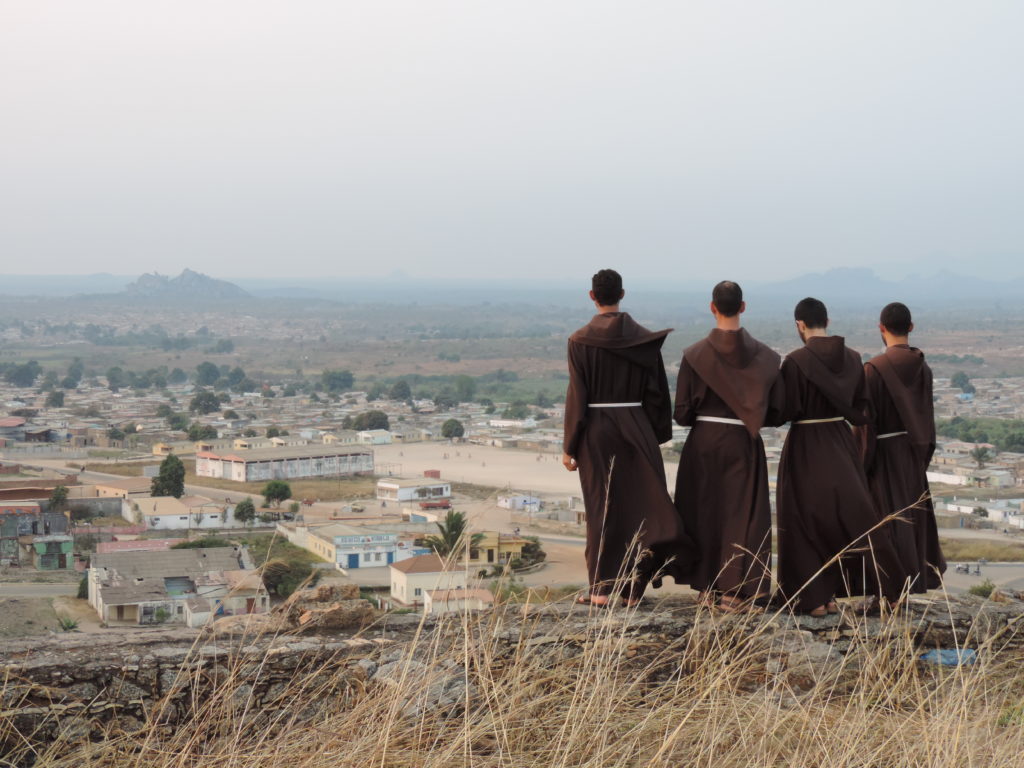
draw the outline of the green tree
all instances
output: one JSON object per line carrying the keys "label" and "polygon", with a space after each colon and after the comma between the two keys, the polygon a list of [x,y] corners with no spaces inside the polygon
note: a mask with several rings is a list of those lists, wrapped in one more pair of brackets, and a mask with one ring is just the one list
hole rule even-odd
{"label": "green tree", "polygon": [[63,485],[57,485],[52,491],[49,500],[49,507],[51,511],[58,512],[63,512],[66,508],[68,496],[68,488]]}
{"label": "green tree", "polygon": [[969,376],[963,371],[957,371],[952,376],[950,382],[952,386],[960,389],[966,392],[966,388],[969,384]]}
{"label": "green tree", "polygon": [[12,366],[6,371],[5,376],[6,380],[14,386],[26,388],[32,386],[42,369],[37,361],[32,360],[24,364]]}
{"label": "green tree", "polygon": [[526,403],[520,399],[510,404],[502,414],[503,419],[512,419],[521,420],[526,419],[529,415],[529,409]]}
{"label": "green tree", "polygon": [[166,419],[172,415],[173,411],[169,404],[165,403],[161,403],[161,404],[157,406],[155,414],[157,417]]}
{"label": "green tree", "polygon": [[450,439],[453,438],[460,438],[464,436],[465,432],[463,423],[456,419],[452,418],[447,420],[443,423],[441,431],[442,437]]}
{"label": "green tree", "polygon": [[106,374],[108,389],[114,392],[118,391],[128,383],[128,379],[123,369],[119,366],[114,366],[109,368]]}
{"label": "green tree", "polygon": [[170,384],[180,384],[188,381],[188,377],[184,370],[179,367],[175,367],[168,375],[167,380]]}
{"label": "green tree", "polygon": [[161,463],[157,476],[152,479],[151,496],[172,496],[179,499],[184,493],[185,467],[179,458],[173,454],[169,454]]}
{"label": "green tree", "polygon": [[266,429],[265,437],[272,438],[280,436],[281,433],[279,428],[275,426],[271,426]]}
{"label": "green tree", "polygon": [[54,390],[49,393],[45,401],[45,407],[58,408],[63,407],[65,403],[65,393],[61,390]]}
{"label": "green tree", "polygon": [[406,380],[402,379],[394,383],[387,394],[391,400],[402,401],[406,401],[410,399],[412,395],[410,386]]}
{"label": "green tree", "polygon": [[[439,530],[439,535],[426,537],[423,541],[425,545],[435,550],[437,554],[443,557],[449,555],[465,544],[465,538],[468,533],[468,521],[463,513],[450,509],[446,514],[445,521],[436,523]],[[469,541],[470,549],[478,546],[485,536],[481,533],[469,534]]]}
{"label": "green tree", "polygon": [[350,371],[344,370],[324,370],[321,376],[321,380],[325,389],[330,393],[338,393],[350,390],[354,382],[354,376]]}
{"label": "green tree", "polygon": [[237,420],[240,418],[237,412],[232,409],[228,409],[223,412],[222,417],[228,420]]}
{"label": "green tree", "polygon": [[212,440],[217,438],[218,434],[216,428],[211,425],[205,425],[195,422],[188,427],[187,434],[189,441],[196,442],[203,440]]}
{"label": "green tree", "polygon": [[177,413],[173,413],[166,418],[170,430],[185,431],[189,428],[189,422],[188,418],[185,414]]}
{"label": "green tree", "polygon": [[389,420],[387,414],[382,411],[376,410],[366,412],[362,413],[354,417],[347,417],[343,422],[343,429],[352,429],[358,431],[382,429],[389,430]]}
{"label": "green tree", "polygon": [[234,518],[238,521],[247,526],[256,518],[256,510],[251,498],[247,497],[237,503],[234,509]]}
{"label": "green tree", "polygon": [[115,427],[110,427],[107,431],[107,435],[108,439],[118,441],[122,441],[126,438],[126,433],[122,429]]}
{"label": "green tree", "polygon": [[220,377],[220,370],[216,364],[205,360],[196,367],[196,377],[195,381],[197,386],[212,386]]}
{"label": "green tree", "polygon": [[988,461],[992,458],[988,448],[983,446],[978,446],[971,450],[969,455],[976,463],[978,469],[983,469]]}
{"label": "green tree", "polygon": [[472,377],[462,374],[455,377],[454,383],[456,398],[461,402],[471,402],[475,396],[476,390],[476,382]]}
{"label": "green tree", "polygon": [[191,399],[189,407],[190,412],[197,413],[204,415],[220,410],[221,404],[221,400],[214,392],[207,390],[202,390]]}
{"label": "green tree", "polygon": [[273,480],[266,483],[262,490],[265,506],[271,506],[278,507],[280,503],[290,498],[292,494],[290,486],[287,482],[280,480]]}

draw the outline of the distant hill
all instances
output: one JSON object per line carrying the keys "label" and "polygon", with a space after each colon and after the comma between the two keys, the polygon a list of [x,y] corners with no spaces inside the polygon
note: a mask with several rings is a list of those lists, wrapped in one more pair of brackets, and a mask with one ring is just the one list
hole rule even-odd
{"label": "distant hill", "polygon": [[173,278],[155,273],[143,275],[125,288],[125,293],[136,298],[149,298],[160,299],[167,298],[182,299],[192,301],[210,299],[242,299],[252,297],[249,293],[231,282],[215,279],[186,268],[179,276]]}

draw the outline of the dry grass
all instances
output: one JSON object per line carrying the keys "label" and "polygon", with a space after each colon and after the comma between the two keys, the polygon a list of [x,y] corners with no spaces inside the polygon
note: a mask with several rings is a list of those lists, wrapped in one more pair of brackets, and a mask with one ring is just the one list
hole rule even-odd
{"label": "dry grass", "polygon": [[946,559],[951,562],[973,562],[983,559],[993,562],[1024,562],[1024,544],[1010,543],[981,539],[963,539],[941,538],[941,548]]}
{"label": "dry grass", "polygon": [[[376,491],[376,478],[371,476],[358,476],[339,478],[316,478],[289,480],[293,500],[300,500],[310,498],[325,501],[343,501],[375,498]],[[265,482],[243,483],[214,478],[200,477],[195,474],[195,461],[190,459],[182,459],[186,469],[185,485],[214,488],[240,494],[261,495]],[[90,471],[127,476],[141,476],[143,464],[107,463],[87,464],[86,469]]]}
{"label": "dry grass", "polygon": [[[769,620],[697,616],[694,629],[677,637],[634,636],[620,611],[603,612],[581,628],[577,613],[562,626],[538,626],[542,619],[522,605],[508,604],[485,616],[456,616],[433,632],[420,631],[407,646],[392,684],[366,681],[349,669],[329,674],[297,674],[272,715],[261,711],[248,686],[261,674],[261,662],[241,659],[204,695],[190,699],[191,714],[171,727],[162,727],[167,711],[158,703],[139,733],[112,736],[104,743],[80,746],[53,743],[36,760],[38,766],[145,766],[149,768],[341,768],[566,767],[675,766],[856,768],[1019,766],[1024,745],[1021,711],[1024,683],[1018,673],[1019,656],[1000,647],[998,639],[982,645],[975,667],[923,667],[904,624],[894,624],[884,641],[859,627],[848,655],[816,671],[773,671],[783,633]],[[412,711],[432,684],[445,677],[470,684],[452,703]],[[185,664],[180,675],[185,684],[197,671]]]}

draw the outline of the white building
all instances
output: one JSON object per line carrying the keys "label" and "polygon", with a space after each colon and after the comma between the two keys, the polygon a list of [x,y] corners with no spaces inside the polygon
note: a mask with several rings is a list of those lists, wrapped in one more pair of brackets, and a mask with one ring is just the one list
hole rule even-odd
{"label": "white building", "polygon": [[411,502],[425,502],[449,499],[451,495],[451,483],[439,479],[423,478],[404,479],[400,478],[384,478],[377,482],[376,498],[383,501],[392,501],[400,503]]}
{"label": "white building", "polygon": [[366,445],[379,445],[390,444],[392,441],[392,435],[390,431],[379,429],[371,430],[358,431],[357,435],[358,443]]}
{"label": "white building", "polygon": [[165,530],[220,529],[237,525],[233,515],[234,505],[229,503],[217,502],[205,497],[197,496],[184,496],[179,499],[172,497],[147,497],[122,498],[121,507],[121,514],[124,519],[132,523],[144,523],[148,530]]}
{"label": "white building", "polygon": [[534,496],[519,494],[503,495],[498,497],[497,504],[498,507],[512,510],[536,510],[540,508],[542,503],[540,498]]}
{"label": "white building", "polygon": [[333,564],[340,570],[347,570],[371,567],[382,567],[427,552],[427,550],[413,547],[411,540],[402,540],[398,533],[339,523],[331,523],[315,526],[283,522],[278,524],[278,531],[284,533],[290,542],[307,550]]}
{"label": "white building", "polygon": [[203,451],[196,453],[196,472],[198,476],[233,480],[240,482],[259,482],[277,479],[290,479],[308,477],[333,477],[372,473],[374,469],[373,451],[360,447],[333,447],[326,445],[306,445],[232,451],[226,453]]}
{"label": "white building", "polygon": [[464,570],[458,569],[447,570],[444,561],[434,553],[410,558],[391,565],[391,599],[406,605],[420,605],[424,603],[426,592],[432,590],[450,590],[464,588],[466,584],[466,575]]}

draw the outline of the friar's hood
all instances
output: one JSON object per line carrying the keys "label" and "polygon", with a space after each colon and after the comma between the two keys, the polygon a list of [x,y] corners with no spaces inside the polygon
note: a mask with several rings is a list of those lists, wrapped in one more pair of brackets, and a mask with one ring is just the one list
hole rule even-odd
{"label": "friar's hood", "polygon": [[845,347],[845,340],[843,336],[809,337],[804,347],[790,353],[789,357],[799,368],[804,375],[838,411],[840,415],[854,423],[864,424],[864,405],[854,402],[863,376],[863,368],[859,354]]}
{"label": "friar's hood", "polygon": [[716,393],[744,424],[752,436],[756,435],[766,418],[770,392],[778,376],[780,361],[779,355],[749,335],[745,329],[730,331],[714,328],[707,337],[684,350],[684,358],[708,386]]}
{"label": "friar's hood", "polygon": [[932,373],[921,350],[904,344],[888,346],[885,352],[869,361],[881,376],[913,446],[925,463],[930,460],[935,448],[934,406],[932,398]]}
{"label": "friar's hood", "polygon": [[660,350],[666,337],[673,329],[652,331],[640,325],[626,312],[596,314],[588,324],[572,334],[570,341],[581,344],[606,349],[614,354],[642,367],[649,368],[656,366],[659,358]]}

